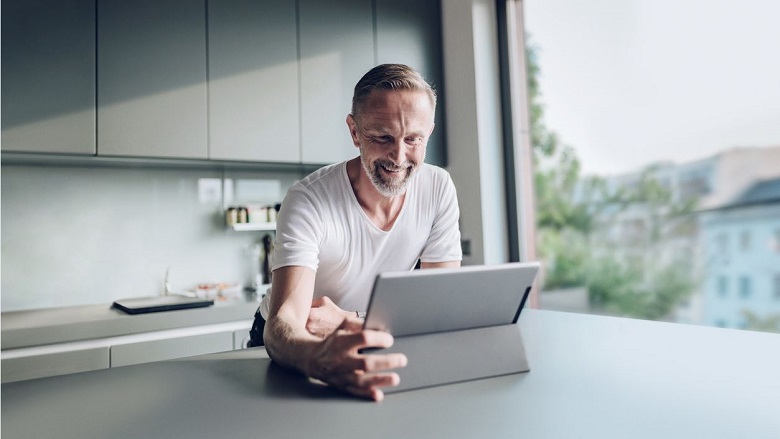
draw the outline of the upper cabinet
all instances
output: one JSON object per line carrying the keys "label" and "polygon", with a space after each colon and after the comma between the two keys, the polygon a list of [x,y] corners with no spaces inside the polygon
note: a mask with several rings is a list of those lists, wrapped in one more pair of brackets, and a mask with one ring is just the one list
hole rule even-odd
{"label": "upper cabinet", "polygon": [[346,117],[351,111],[351,98],[354,87],[363,74],[375,66],[373,14],[372,2],[361,0],[299,0],[301,96],[301,138],[302,162],[309,164],[322,164],[340,161],[357,156],[359,152],[352,143],[346,123]]}
{"label": "upper cabinet", "polygon": [[95,154],[95,0],[2,0],[2,151]]}
{"label": "upper cabinet", "polygon": [[207,158],[206,10],[204,0],[99,0],[97,6],[98,66],[98,155],[193,158]]}
{"label": "upper cabinet", "polygon": [[409,65],[419,71],[434,88],[437,92],[437,105],[434,132],[429,141],[427,148],[426,162],[441,165],[446,164],[443,69],[441,31],[441,8],[439,0],[376,0],[376,43],[378,64],[389,63],[401,63]]}
{"label": "upper cabinet", "polygon": [[300,162],[299,85],[295,2],[284,0],[223,0],[208,2],[209,157],[213,159],[273,162]]}
{"label": "upper cabinet", "polygon": [[354,87],[363,74],[379,63],[405,63],[419,70],[438,89],[439,97],[434,134],[429,141],[426,161],[440,165],[445,163],[440,0],[134,0],[2,0],[2,151],[74,153],[114,157],[154,157],[315,164],[328,164],[358,156],[346,126]]}

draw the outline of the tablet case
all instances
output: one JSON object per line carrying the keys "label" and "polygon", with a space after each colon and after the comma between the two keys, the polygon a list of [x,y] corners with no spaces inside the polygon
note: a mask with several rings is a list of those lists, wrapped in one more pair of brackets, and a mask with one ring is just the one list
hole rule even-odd
{"label": "tablet case", "polygon": [[166,296],[134,298],[117,300],[111,306],[129,314],[140,314],[185,309],[207,307],[214,304],[214,300],[197,298],[178,295],[166,295]]}
{"label": "tablet case", "polygon": [[401,352],[408,357],[407,367],[396,370],[400,377],[400,386],[383,388],[384,393],[389,393],[508,374],[530,371],[517,321],[528,297],[539,267],[539,263],[511,263],[489,266],[471,266],[459,268],[428,269],[411,272],[383,273],[376,277],[364,328],[384,330],[394,335],[394,346],[376,352],[382,353]]}

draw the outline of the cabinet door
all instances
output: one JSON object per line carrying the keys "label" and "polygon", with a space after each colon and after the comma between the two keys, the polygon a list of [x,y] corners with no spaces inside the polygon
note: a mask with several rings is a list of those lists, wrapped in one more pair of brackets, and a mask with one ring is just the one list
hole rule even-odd
{"label": "cabinet door", "polygon": [[201,0],[98,0],[98,155],[197,158],[207,158],[207,130],[206,43],[205,2]]}
{"label": "cabinet door", "polygon": [[107,346],[92,348],[43,354],[6,358],[2,358],[2,383],[38,378],[103,369],[109,368],[109,351]]}
{"label": "cabinet door", "polygon": [[409,65],[419,71],[434,87],[437,92],[437,106],[435,122],[436,126],[427,146],[426,161],[441,166],[446,165],[445,132],[443,72],[442,65],[441,9],[439,0],[376,0],[377,54],[378,63],[400,63]]}
{"label": "cabinet door", "polygon": [[2,0],[2,151],[95,154],[95,0]]}
{"label": "cabinet door", "polygon": [[213,159],[246,160],[269,162],[300,162],[299,101],[295,2],[284,0],[225,0],[208,3],[209,89],[209,157]]}
{"label": "cabinet door", "polygon": [[337,0],[324,2],[320,0],[300,0],[300,46],[301,92],[302,162],[312,164],[325,164],[356,157],[359,153],[352,143],[345,119],[351,110],[351,99],[355,85],[362,76],[375,65],[372,2],[361,0]]}
{"label": "cabinet door", "polygon": [[227,331],[166,339],[154,340],[115,345],[110,347],[111,368],[116,367],[192,356],[233,350],[233,331]]}

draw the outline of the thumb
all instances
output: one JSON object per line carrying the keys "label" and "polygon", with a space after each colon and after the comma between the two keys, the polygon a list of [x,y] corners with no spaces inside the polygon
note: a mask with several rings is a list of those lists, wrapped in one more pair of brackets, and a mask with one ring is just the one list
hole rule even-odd
{"label": "thumb", "polygon": [[324,298],[320,297],[321,298],[313,298],[311,307],[313,308],[315,307],[319,307],[323,306],[324,302]]}

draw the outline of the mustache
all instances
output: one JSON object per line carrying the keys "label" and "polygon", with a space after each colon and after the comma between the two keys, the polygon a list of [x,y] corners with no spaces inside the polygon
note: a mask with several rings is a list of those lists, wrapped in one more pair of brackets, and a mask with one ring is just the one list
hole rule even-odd
{"label": "mustache", "polygon": [[381,159],[374,162],[375,166],[382,167],[390,171],[399,171],[406,170],[414,168],[416,164],[408,161],[401,164],[402,165],[397,165],[390,161],[386,160],[381,160]]}

